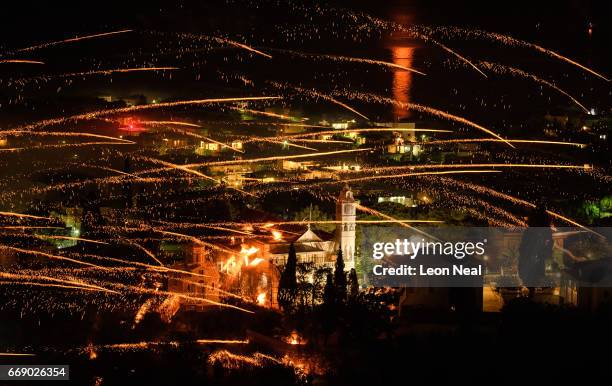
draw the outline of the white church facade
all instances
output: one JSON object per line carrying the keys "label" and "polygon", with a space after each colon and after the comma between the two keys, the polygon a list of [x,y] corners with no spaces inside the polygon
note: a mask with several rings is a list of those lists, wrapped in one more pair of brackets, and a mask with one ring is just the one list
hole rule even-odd
{"label": "white church facade", "polygon": [[336,205],[336,229],[334,234],[322,231],[313,231],[309,225],[304,233],[292,239],[286,240],[281,243],[271,244],[266,248],[265,253],[276,266],[283,266],[286,262],[290,246],[292,242],[296,251],[298,263],[313,263],[316,268],[333,268],[338,251],[341,247],[346,271],[355,268],[356,234],[356,209],[358,202],[353,198],[353,193],[349,187],[345,186],[340,193]]}

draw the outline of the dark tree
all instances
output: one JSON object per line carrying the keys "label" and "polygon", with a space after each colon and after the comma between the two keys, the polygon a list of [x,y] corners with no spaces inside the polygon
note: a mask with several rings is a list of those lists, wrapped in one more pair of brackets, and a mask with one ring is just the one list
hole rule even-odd
{"label": "dark tree", "polygon": [[352,268],[349,273],[349,277],[348,281],[349,285],[349,300],[352,302],[356,301],[359,293],[359,287],[357,274],[355,269],[353,268]]}
{"label": "dark tree", "polygon": [[325,285],[323,292],[323,306],[327,308],[334,308],[336,300],[336,294],[335,287],[333,281],[332,274],[328,272]]}
{"label": "dark tree", "polygon": [[325,286],[323,292],[323,303],[320,309],[320,323],[321,329],[324,335],[325,343],[326,343],[329,336],[336,329],[338,313],[337,312],[337,307],[336,290],[331,272],[327,273]]}
{"label": "dark tree", "polygon": [[518,266],[519,276],[525,286],[530,288],[540,286],[543,281],[545,274],[545,261],[551,257],[553,245],[551,225],[551,221],[544,207],[538,206],[529,216],[528,221],[528,225],[523,234],[519,248],[519,257]]}
{"label": "dark tree", "polygon": [[343,259],[342,249],[339,248],[335,264],[334,275],[334,282],[336,293],[336,301],[340,304],[345,303],[347,296],[347,283],[346,274],[344,270],[345,266]]}
{"label": "dark tree", "polygon": [[297,279],[296,275],[297,261],[297,257],[294,245],[291,243],[289,250],[287,262],[280,277],[277,298],[279,306],[286,312],[290,311],[295,303],[297,292]]}

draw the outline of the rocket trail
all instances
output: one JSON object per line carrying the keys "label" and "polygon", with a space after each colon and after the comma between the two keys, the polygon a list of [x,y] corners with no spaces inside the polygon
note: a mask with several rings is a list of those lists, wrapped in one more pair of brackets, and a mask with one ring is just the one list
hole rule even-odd
{"label": "rocket trail", "polygon": [[161,160],[149,157],[139,157],[148,161],[166,166],[172,169],[180,170],[197,176],[205,179],[210,180],[220,185],[220,181],[212,177],[211,177],[182,165],[179,165]]}
{"label": "rocket trail", "polygon": [[167,235],[173,236],[190,240],[199,245],[207,246],[213,249],[228,253],[237,253],[234,250],[227,248],[214,244],[203,241],[196,237],[180,233],[167,231],[156,228],[153,228],[154,231],[162,234]]}
{"label": "rocket trail", "polygon": [[241,107],[231,106],[227,106],[226,108],[238,111],[247,112],[255,115],[259,115],[286,120],[293,121],[298,121],[303,120],[303,118],[299,118],[270,112],[263,111],[250,109]]}
{"label": "rocket trail", "polygon": [[133,291],[134,292],[153,295],[156,296],[177,296],[184,299],[192,301],[207,303],[211,305],[234,309],[250,314],[254,314],[254,312],[241,307],[236,306],[211,300],[206,298],[187,295],[183,293],[169,291],[149,289],[145,288],[139,287],[116,283],[112,283],[111,286]]}
{"label": "rocket trail", "polygon": [[217,161],[202,163],[191,164],[183,165],[184,167],[191,168],[204,166],[227,165],[239,164],[248,163],[253,163],[265,161],[271,161],[285,159],[292,159],[305,158],[320,157],[329,155],[359,152],[369,151],[373,149],[367,148],[365,149],[357,149],[343,150],[324,152],[311,153],[299,155],[276,156],[259,158],[239,160]]}
{"label": "rocket trail", "polygon": [[43,48],[74,42],[91,39],[108,36],[126,33],[133,31],[130,29],[125,29],[127,30],[122,30],[103,33],[88,35],[80,37],[76,37],[63,40],[45,43],[37,45],[16,50],[16,52],[20,52],[31,51]]}
{"label": "rocket trail", "polygon": [[409,110],[413,110],[448,120],[457,122],[475,128],[488,134],[500,140],[512,148],[516,148],[505,139],[492,131],[476,123],[465,118],[448,113],[431,107],[414,103],[405,103],[393,99],[372,94],[357,92],[349,92],[347,96],[374,102],[383,103],[395,105]]}
{"label": "rocket trail", "polygon": [[437,41],[435,39],[429,38],[429,40],[433,43],[437,45],[444,50],[448,52],[456,57],[461,61],[465,63],[481,74],[483,77],[488,78],[486,74],[482,71],[473,63],[466,58],[460,55],[448,47]]}
{"label": "rocket trail", "polygon": [[[133,261],[126,260],[104,256],[95,255],[89,254],[84,254],[83,257],[91,258],[105,261],[109,261],[123,264],[141,267],[146,268],[152,271],[157,272],[168,272],[182,274],[199,277],[211,277],[208,275],[200,274],[188,271],[177,269],[170,268],[163,266],[159,266]],[[125,267],[107,267],[95,266],[107,271],[112,271],[118,268],[127,268]]]}
{"label": "rocket trail", "polygon": [[54,219],[50,217],[46,217],[31,215],[18,213],[12,212],[6,212],[0,211],[0,216],[5,216],[22,218],[37,219],[48,220],[52,220]]}
{"label": "rocket trail", "polygon": [[0,64],[9,63],[28,64],[38,64],[42,65],[46,63],[40,61],[21,59],[3,59],[5,60],[0,60]]}
{"label": "rocket trail", "polygon": [[[218,180],[214,178],[197,171],[190,168],[186,165],[179,165],[149,157],[139,157],[151,162],[158,163],[162,165],[166,166],[172,169],[180,170],[214,182],[223,186],[222,181]],[[230,185],[224,185],[226,187],[237,191],[243,194],[251,196],[256,196],[253,194],[232,186]]]}
{"label": "rocket trail", "polygon": [[38,150],[58,148],[75,147],[98,146],[108,146],[115,145],[113,146],[129,145],[128,143],[122,142],[85,142],[83,143],[66,143],[60,144],[42,145],[30,147],[15,148],[5,149],[0,149],[0,152],[4,151],[11,152],[20,152],[34,150]]}
{"label": "rocket trail", "polygon": [[253,48],[247,45],[231,40],[223,38],[217,37],[212,37],[212,39],[220,43],[223,43],[231,45],[254,53],[272,60],[272,56],[266,53]]}
{"label": "rocket trail", "polygon": [[452,28],[448,30],[450,32],[470,37],[482,38],[501,43],[507,45],[532,49],[551,57],[565,62],[577,67],[591,74],[608,82],[611,80],[602,74],[597,72],[594,70],[556,52],[538,45],[502,34],[478,30],[469,30],[458,28]]}
{"label": "rocket trail", "polygon": [[[518,204],[532,208],[536,208],[537,205],[528,201],[521,199],[485,186],[459,181],[452,179],[446,179],[455,184],[480,193],[485,193],[495,197],[501,198],[515,204]],[[601,237],[605,238],[605,236],[571,219],[549,210],[545,211],[553,217],[557,218],[570,224],[578,227]]]}
{"label": "rocket trail", "polygon": [[298,148],[314,151],[318,151],[318,149],[310,147],[294,144],[290,142],[286,141],[277,141],[270,139],[263,139],[264,142],[267,142],[280,145]]}
{"label": "rocket trail", "polygon": [[106,139],[114,141],[121,142],[128,144],[135,144],[135,142],[115,137],[95,134],[88,133],[72,132],[47,132],[39,131],[35,132],[24,130],[15,130],[11,129],[11,130],[0,131],[3,136],[53,136],[68,137],[89,137],[102,139]]}
{"label": "rocket trail", "polygon": [[36,356],[36,354],[22,353],[0,353],[0,357],[3,356]]}
{"label": "rocket trail", "polygon": [[160,125],[170,125],[185,126],[198,128],[202,126],[195,124],[187,122],[175,121],[139,121],[140,124],[145,125],[151,125],[155,126]]}
{"label": "rocket trail", "polygon": [[[321,224],[336,224],[343,223],[342,221],[332,220],[319,220],[317,221],[303,220],[297,221],[263,222],[244,223],[238,222],[207,223],[209,224],[183,223],[174,223],[164,222],[166,228],[208,228],[224,230],[248,235],[253,235],[250,233],[242,232],[222,227],[234,227],[238,228],[251,227],[268,227],[273,226],[296,225]],[[355,220],[356,223],[369,224],[403,223],[443,223],[443,221],[435,220],[423,220],[401,219],[395,219],[391,220]]]}
{"label": "rocket trail", "polygon": [[334,184],[354,182],[367,181],[379,179],[400,178],[414,176],[434,175],[455,174],[467,174],[474,173],[478,174],[483,173],[498,173],[501,171],[491,170],[459,170],[457,171],[449,171],[427,172],[406,173],[402,174],[388,175],[384,175],[380,176],[378,175],[356,178],[341,180],[337,181],[327,182],[330,184]]}
{"label": "rocket trail", "polygon": [[[359,128],[357,129],[331,130],[325,131],[314,132],[283,136],[271,137],[272,139],[281,140],[293,140],[321,135],[349,134],[352,133],[377,132],[424,132],[447,133],[451,133],[451,130],[423,129],[397,128]],[[257,141],[261,138],[268,139],[265,137],[258,137],[251,140],[252,141]]]}
{"label": "rocket trail", "polygon": [[121,238],[122,241],[124,241],[130,245],[131,245],[142,251],[161,266],[163,267],[164,266],[163,262],[158,259],[151,251],[139,244],[133,241],[126,238]]}
{"label": "rocket trail", "polygon": [[47,257],[47,258],[59,260],[71,262],[77,264],[98,268],[105,269],[105,267],[100,266],[93,264],[70,258],[62,256],[49,254],[44,252],[33,250],[28,250],[10,246],[0,244],[0,249],[7,249],[15,251],[21,253]]}
{"label": "rocket trail", "polygon": [[284,52],[293,55],[307,58],[311,57],[318,58],[323,58],[336,61],[345,61],[350,62],[371,64],[386,67],[398,69],[411,72],[416,73],[420,75],[426,76],[427,74],[410,67],[400,65],[395,63],[372,59],[364,58],[349,57],[345,56],[338,55],[322,54],[315,54],[307,53],[296,51],[288,50],[274,49],[274,51]]}
{"label": "rocket trail", "polygon": [[371,120],[366,116],[355,109],[340,101],[330,96],[313,89],[306,89],[296,86],[292,85],[288,85],[282,84],[278,82],[273,81],[271,82],[267,82],[277,88],[286,89],[292,89],[300,93],[307,95],[316,99],[320,98],[335,104],[363,118],[368,121]]}
{"label": "rocket trail", "polygon": [[587,114],[589,114],[589,110],[575,98],[568,93],[552,83],[520,69],[495,63],[483,61],[478,64],[489,70],[498,74],[508,74],[522,77],[528,79],[532,80],[538,83],[546,86],[556,91],[570,99],[574,103],[578,106]]}
{"label": "rocket trail", "polygon": [[30,275],[14,274],[6,272],[0,272],[0,278],[6,279],[17,280],[29,280],[29,283],[42,284],[45,283],[40,283],[30,281],[34,279],[46,281],[50,281],[56,283],[60,283],[65,286],[68,285],[79,288],[84,289],[93,290],[117,294],[119,294],[118,292],[110,290],[106,288],[90,284],[83,281],[77,280],[70,280],[62,279],[41,275]]}
{"label": "rocket trail", "polygon": [[568,165],[546,164],[533,164],[489,163],[484,163],[480,164],[474,163],[476,164],[431,164],[413,165],[399,166],[381,167],[363,168],[358,171],[347,170],[345,171],[340,171],[340,173],[358,173],[370,171],[383,172],[381,171],[400,170],[434,169],[441,168],[439,169],[450,168],[470,168],[474,167],[479,168],[533,168],[556,169],[572,169],[589,170],[593,168],[589,165]]}
{"label": "rocket trail", "polygon": [[[483,139],[479,138],[474,138],[472,139],[458,139],[442,140],[438,140],[423,142],[418,142],[419,144],[424,145],[452,144],[453,143],[467,143],[490,142],[506,142],[501,140],[487,138]],[[555,141],[533,140],[514,140],[508,139],[507,142],[514,143],[539,144],[546,144],[557,145],[572,146],[584,148],[588,145],[582,143],[566,142]]]}
{"label": "rocket trail", "polygon": [[393,217],[371,208],[364,206],[360,204],[356,204],[356,209],[360,210],[366,213],[372,214],[373,215],[390,221],[396,223],[401,226],[411,229],[423,235],[436,240],[440,240],[434,236],[427,233],[415,227],[409,225],[405,223],[399,221]]}
{"label": "rocket trail", "polygon": [[43,120],[19,127],[13,129],[19,131],[25,131],[56,124],[64,123],[69,121],[86,120],[95,119],[102,116],[140,111],[163,108],[193,105],[198,105],[218,103],[240,102],[251,101],[272,100],[283,99],[277,95],[276,97],[246,97],[224,98],[217,98],[160,103],[154,104],[133,106],[129,107],[94,111],[86,113],[65,117]]}
{"label": "rocket trail", "polygon": [[[393,30],[398,30],[409,34],[425,42],[431,43],[437,46],[457,58],[461,61],[467,64],[484,77],[487,78],[487,75],[483,72],[473,63],[466,58],[461,55],[435,39],[430,34],[426,34],[417,31],[413,29],[408,28],[398,23],[392,22],[374,17],[370,15],[366,15],[366,18],[378,25],[383,25]],[[354,16],[356,14],[351,14]]]}
{"label": "rocket trail", "polygon": [[36,235],[36,237],[44,239],[60,239],[69,240],[80,241],[97,244],[108,245],[108,244],[109,243],[96,240],[94,240],[83,238],[76,237],[62,236],[41,235]]}

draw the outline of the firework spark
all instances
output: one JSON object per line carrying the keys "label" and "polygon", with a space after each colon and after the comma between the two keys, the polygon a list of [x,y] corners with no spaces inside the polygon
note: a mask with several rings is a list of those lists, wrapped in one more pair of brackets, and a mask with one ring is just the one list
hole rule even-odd
{"label": "firework spark", "polygon": [[26,214],[17,213],[13,212],[6,212],[0,211],[0,216],[4,216],[22,218],[36,219],[47,220],[53,220],[52,218],[48,217],[38,216]]}
{"label": "firework spark", "polygon": [[16,52],[20,52],[31,51],[63,44],[85,40],[114,35],[126,33],[133,31],[127,28],[126,30],[122,30],[103,33],[88,35],[80,37],[76,37],[63,40],[59,41],[49,42],[37,45],[16,50]]}
{"label": "firework spark", "polygon": [[478,124],[463,117],[449,113],[427,106],[414,103],[405,103],[390,98],[377,96],[378,95],[356,92],[347,92],[348,96],[351,97],[375,102],[395,105],[409,110],[413,110],[448,120],[457,122],[477,129],[486,133],[500,140],[515,149],[515,147],[505,139],[500,136],[489,129]]}
{"label": "firework spark", "polygon": [[322,58],[337,61],[341,61],[357,63],[363,63],[375,65],[412,72],[421,75],[426,76],[426,74],[413,68],[401,65],[395,63],[372,59],[351,57],[337,55],[323,54],[314,54],[295,51],[287,50],[282,50],[276,49],[276,51],[284,52],[294,56],[298,56],[306,58]]}
{"label": "firework spark", "polygon": [[379,179],[401,178],[415,176],[433,175],[456,174],[471,174],[492,173],[496,173],[501,172],[494,170],[458,170],[454,171],[440,171],[428,172],[406,173],[402,174],[382,175],[377,175],[343,180],[328,182],[334,184],[367,181]]}
{"label": "firework spark", "polygon": [[[419,142],[419,144],[426,145],[438,145],[442,144],[463,143],[496,142],[506,142],[501,140],[487,138],[483,139],[479,138],[473,138],[471,139],[460,139],[440,140],[436,140],[424,142]],[[566,146],[573,146],[581,148],[585,148],[587,145],[582,143],[566,142],[555,141],[535,140],[516,140],[508,139],[507,142],[514,143],[539,144],[561,145]]]}
{"label": "firework spark", "polygon": [[194,100],[181,101],[161,103],[145,105],[140,105],[122,108],[99,110],[71,116],[44,120],[16,128],[13,130],[25,131],[56,124],[64,123],[69,121],[88,120],[95,119],[102,116],[110,115],[162,108],[174,107],[192,105],[198,105],[218,103],[244,102],[249,101],[275,100],[283,98],[279,96],[271,97],[247,97],[225,98],[218,98]]}
{"label": "firework spark", "polygon": [[0,64],[9,63],[28,64],[41,64],[39,65],[45,64],[44,62],[40,61],[31,60],[23,59],[3,59],[5,60],[0,60]]}
{"label": "firework spark", "polygon": [[272,60],[272,56],[266,53],[244,44],[231,40],[224,38],[217,37],[213,37],[213,40],[218,41],[216,42],[228,44],[254,53]]}
{"label": "firework spark", "polygon": [[484,61],[479,63],[482,67],[490,71],[494,72],[498,74],[508,74],[525,78],[532,80],[538,83],[546,86],[560,93],[570,99],[574,103],[582,109],[585,113],[589,114],[589,110],[574,97],[568,93],[552,83],[520,69],[499,64]]}
{"label": "firework spark", "polygon": [[218,161],[209,162],[184,165],[183,166],[188,168],[192,168],[204,166],[225,165],[245,164],[252,163],[257,163],[267,161],[272,161],[284,159],[295,159],[304,158],[321,157],[330,155],[352,153],[359,152],[363,152],[373,150],[369,148],[364,149],[359,149],[341,150],[325,152],[320,152],[297,155],[289,155],[277,156],[258,158],[238,160]]}

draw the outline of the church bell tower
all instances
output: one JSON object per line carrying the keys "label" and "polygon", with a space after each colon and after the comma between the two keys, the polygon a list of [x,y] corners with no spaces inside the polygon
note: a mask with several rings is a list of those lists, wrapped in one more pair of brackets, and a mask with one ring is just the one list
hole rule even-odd
{"label": "church bell tower", "polygon": [[340,222],[336,226],[336,240],[338,244],[342,249],[344,262],[345,262],[345,269],[348,270],[355,268],[355,226],[357,201],[353,198],[353,193],[348,185],[345,185],[340,194],[336,206],[336,220]]}

